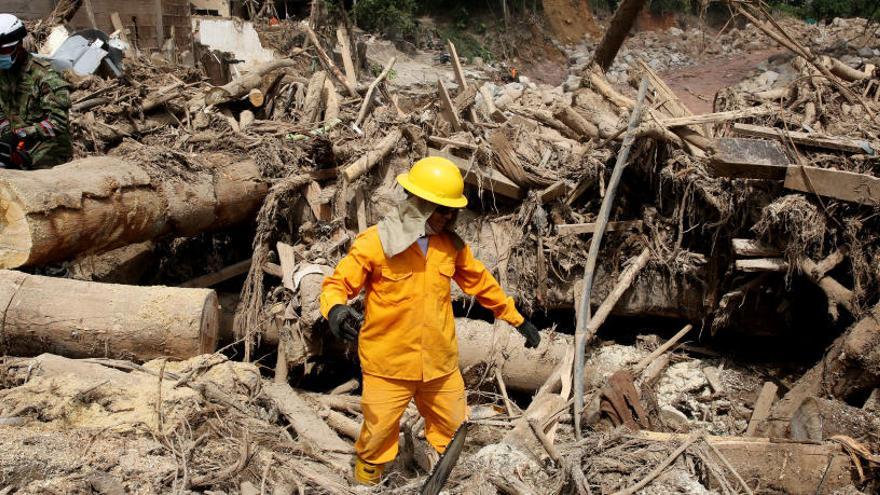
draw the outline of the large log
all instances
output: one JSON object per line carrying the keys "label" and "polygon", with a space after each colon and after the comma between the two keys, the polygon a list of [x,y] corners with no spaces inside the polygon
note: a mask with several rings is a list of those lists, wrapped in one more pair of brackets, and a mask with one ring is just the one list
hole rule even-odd
{"label": "large log", "polygon": [[790,432],[790,420],[805,401],[811,397],[845,399],[867,393],[880,385],[880,305],[874,307],[863,317],[832,343],[819,363],[805,373],[772,409],[767,427],[767,433],[776,437],[786,437]]}
{"label": "large log", "polygon": [[519,391],[535,391],[542,385],[570,350],[572,345],[572,335],[542,333],[542,341],[536,349],[525,349],[524,338],[509,325],[500,323],[494,324],[483,321],[464,318],[456,318],[456,332],[458,340],[460,367],[466,369],[482,364],[499,367],[507,388]]}
{"label": "large log", "polygon": [[253,160],[231,162],[232,158],[217,155],[207,158],[213,166],[182,179],[154,176],[146,166],[116,157],[89,157],[48,169],[34,171],[0,170],[0,268],[13,268],[28,265],[36,265],[68,259],[80,254],[100,252],[170,234],[186,236],[231,225],[251,218],[259,207],[267,189]]}
{"label": "large log", "polygon": [[145,361],[161,357],[184,359],[215,351],[220,317],[217,295],[213,290],[117,285],[31,275],[15,271],[0,270],[0,308],[4,308],[0,321],[0,349],[6,355],[27,356],[51,353],[73,358],[106,357]]}

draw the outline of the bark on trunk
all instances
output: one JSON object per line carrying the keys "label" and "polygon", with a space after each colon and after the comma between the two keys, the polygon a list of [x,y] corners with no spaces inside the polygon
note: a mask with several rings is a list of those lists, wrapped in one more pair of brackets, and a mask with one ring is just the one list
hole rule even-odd
{"label": "bark on trunk", "polygon": [[614,59],[634,23],[639,12],[645,4],[647,0],[623,0],[618,7],[615,12],[607,30],[595,52],[594,61],[604,72],[611,66]]}
{"label": "bark on trunk", "polygon": [[830,397],[843,400],[860,393],[866,393],[880,385],[880,306],[875,306],[867,315],[834,341],[821,361],[802,376],[781,400],[774,405],[768,421],[769,434],[773,436],[786,437],[789,433],[789,422],[802,403],[809,397]]}
{"label": "bark on trunk", "polygon": [[229,163],[233,159],[219,155],[209,159],[216,167],[186,180],[152,177],[146,167],[115,157],[97,157],[81,159],[50,169],[32,171],[0,170],[0,268],[13,268],[69,259],[77,255],[104,251],[170,234],[186,236],[231,225],[250,218],[258,209],[267,189],[254,162],[250,160]]}
{"label": "bark on trunk", "polygon": [[97,283],[32,275],[0,269],[0,308],[4,308],[0,330],[0,348],[5,355],[30,356],[47,352],[73,358],[102,357],[145,361],[161,357],[184,359],[215,351],[219,324],[219,304],[214,290],[161,287],[144,287]]}
{"label": "bark on trunk", "polygon": [[811,397],[803,401],[792,417],[790,426],[792,439],[798,441],[813,441],[820,442],[836,435],[844,435],[854,438],[866,438],[875,448],[877,441],[875,434],[880,431],[880,418],[877,414],[848,405],[842,401],[822,399]]}
{"label": "bark on trunk", "polygon": [[460,368],[467,369],[480,364],[499,366],[503,379],[508,389],[531,392],[538,389],[548,378],[572,347],[573,337],[569,335],[542,333],[541,344],[535,349],[525,349],[524,338],[513,328],[506,324],[494,324],[479,320],[456,318],[456,332],[458,337]]}

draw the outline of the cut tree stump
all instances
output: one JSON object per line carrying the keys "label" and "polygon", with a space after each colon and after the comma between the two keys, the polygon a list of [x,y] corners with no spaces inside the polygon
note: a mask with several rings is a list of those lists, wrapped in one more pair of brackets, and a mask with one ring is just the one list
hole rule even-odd
{"label": "cut tree stump", "polygon": [[185,179],[155,177],[146,166],[116,157],[93,157],[77,160],[49,169],[28,171],[0,169],[0,269],[37,265],[73,258],[78,255],[100,252],[166,235],[187,236],[232,225],[251,218],[260,206],[267,190],[255,161],[217,155],[205,157],[213,167]]}
{"label": "cut tree stump", "polygon": [[5,308],[2,317],[3,325],[0,331],[0,347],[6,355],[32,356],[47,352],[73,358],[106,357],[144,361],[164,357],[183,359],[214,351],[217,343],[220,317],[218,298],[214,290],[116,285],[24,274],[16,271],[0,270],[0,308]]}

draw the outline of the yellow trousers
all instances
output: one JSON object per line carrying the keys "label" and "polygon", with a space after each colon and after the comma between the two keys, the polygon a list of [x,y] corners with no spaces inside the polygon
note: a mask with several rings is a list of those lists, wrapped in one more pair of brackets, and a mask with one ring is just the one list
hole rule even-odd
{"label": "yellow trousers", "polygon": [[364,421],[355,448],[357,454],[362,460],[372,464],[384,464],[394,459],[397,454],[401,418],[410,401],[414,399],[419,412],[425,419],[426,440],[439,452],[443,452],[457,429],[465,419],[466,403],[463,379],[457,368],[453,373],[430,381],[399,380],[381,377],[364,373],[362,403]]}

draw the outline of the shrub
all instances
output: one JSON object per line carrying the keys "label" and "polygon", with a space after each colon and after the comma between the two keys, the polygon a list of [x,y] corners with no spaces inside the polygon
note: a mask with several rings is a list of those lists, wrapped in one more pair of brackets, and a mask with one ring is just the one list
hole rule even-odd
{"label": "shrub", "polygon": [[359,0],[352,11],[358,25],[365,30],[381,33],[390,38],[413,38],[416,33],[416,27],[415,14],[418,3],[414,0]]}

